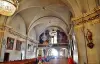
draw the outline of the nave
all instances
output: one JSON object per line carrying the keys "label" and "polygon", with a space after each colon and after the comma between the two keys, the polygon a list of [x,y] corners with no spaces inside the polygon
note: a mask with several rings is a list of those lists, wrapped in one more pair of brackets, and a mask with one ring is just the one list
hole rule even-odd
{"label": "nave", "polygon": [[35,62],[42,62],[52,64],[76,64],[100,64],[100,0],[0,0],[0,64],[39,64]]}

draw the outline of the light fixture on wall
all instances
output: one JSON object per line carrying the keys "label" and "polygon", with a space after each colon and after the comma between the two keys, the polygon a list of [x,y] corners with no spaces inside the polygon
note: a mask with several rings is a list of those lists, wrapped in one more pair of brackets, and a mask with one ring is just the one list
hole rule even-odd
{"label": "light fixture on wall", "polygon": [[16,10],[17,10],[19,5],[18,0],[0,0],[0,14],[2,15],[9,16],[13,15]]}

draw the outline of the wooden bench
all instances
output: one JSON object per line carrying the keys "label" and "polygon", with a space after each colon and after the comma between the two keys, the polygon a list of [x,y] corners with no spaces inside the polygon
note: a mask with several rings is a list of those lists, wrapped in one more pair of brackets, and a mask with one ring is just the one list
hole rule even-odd
{"label": "wooden bench", "polygon": [[0,62],[0,64],[35,64],[36,60],[36,58],[32,59],[30,59],[20,60],[10,61],[4,62]]}

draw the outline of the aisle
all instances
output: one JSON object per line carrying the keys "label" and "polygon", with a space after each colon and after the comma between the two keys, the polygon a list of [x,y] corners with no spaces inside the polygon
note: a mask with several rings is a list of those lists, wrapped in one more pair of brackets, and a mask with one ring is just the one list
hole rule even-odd
{"label": "aisle", "polygon": [[63,58],[59,58],[61,59],[53,59],[46,63],[43,64],[67,64],[67,59]]}

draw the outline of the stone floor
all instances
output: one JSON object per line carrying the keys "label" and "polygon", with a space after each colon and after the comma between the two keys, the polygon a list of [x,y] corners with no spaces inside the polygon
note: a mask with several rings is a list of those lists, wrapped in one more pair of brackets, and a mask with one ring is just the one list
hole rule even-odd
{"label": "stone floor", "polygon": [[50,60],[51,61],[43,64],[67,64],[67,59],[63,58],[59,58],[61,59],[54,59]]}

